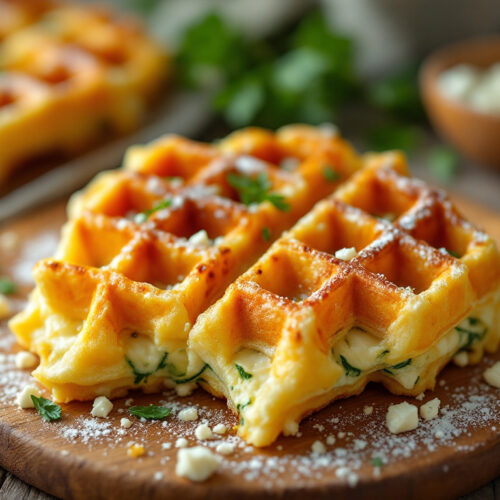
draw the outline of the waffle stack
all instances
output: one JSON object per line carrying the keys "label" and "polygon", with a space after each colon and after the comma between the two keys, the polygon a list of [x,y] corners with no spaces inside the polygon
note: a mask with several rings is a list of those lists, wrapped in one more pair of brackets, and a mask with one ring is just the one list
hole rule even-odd
{"label": "waffle stack", "polygon": [[458,353],[469,362],[479,361],[485,348],[493,353],[500,341],[500,256],[493,240],[459,216],[443,192],[430,189],[422,182],[409,178],[403,157],[395,153],[367,156],[363,168],[330,197],[321,202],[286,233],[245,273],[229,286],[223,297],[199,317],[189,337],[189,350],[194,353],[192,371],[208,365],[201,384],[213,394],[227,398],[229,406],[240,415],[239,435],[256,446],[269,445],[280,433],[295,434],[303,417],[337,399],[360,393],[369,381],[379,381],[395,394],[416,395],[435,386],[437,372]]}
{"label": "waffle stack", "polygon": [[167,71],[166,57],[162,49],[145,35],[141,29],[129,19],[117,18],[107,11],[96,7],[71,5],[53,1],[18,1],[0,0],[0,148],[2,152],[0,163],[0,183],[25,160],[55,151],[72,152],[114,130],[121,132],[129,130],[137,125],[164,79]]}
{"label": "waffle stack", "polygon": [[[134,388],[155,391],[167,385],[185,393],[207,368],[204,364],[194,372],[188,371],[187,338],[199,315],[218,299],[234,279],[252,265],[281,233],[309,210],[320,199],[332,193],[360,168],[361,161],[348,144],[331,130],[292,125],[274,134],[257,128],[238,132],[216,145],[203,144],[170,135],[146,146],[133,148],[127,153],[123,169],[100,174],[85,191],[74,196],[69,207],[70,220],[64,228],[62,240],[55,258],[39,262],[34,271],[37,286],[25,311],[12,320],[10,325],[22,345],[38,354],[41,361],[34,374],[53,394],[57,401],[86,400],[100,395],[119,396]],[[229,349],[229,344],[219,346],[222,350]]]}

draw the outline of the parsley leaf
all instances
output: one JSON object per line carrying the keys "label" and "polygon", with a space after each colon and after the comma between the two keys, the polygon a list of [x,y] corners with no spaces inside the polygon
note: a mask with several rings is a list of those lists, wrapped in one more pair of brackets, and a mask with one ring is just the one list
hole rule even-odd
{"label": "parsley leaf", "polygon": [[340,178],[340,174],[334,170],[331,166],[327,165],[325,166],[324,166],[322,171],[323,175],[324,178],[330,183],[334,182]]}
{"label": "parsley leaf", "polygon": [[127,363],[131,368],[133,372],[134,376],[134,384],[139,384],[142,382],[147,383],[149,376],[166,367],[166,361],[168,354],[167,352],[164,352],[158,364],[155,369],[149,372],[140,372],[135,366],[131,360],[126,356],[125,358]]}
{"label": "parsley leaf", "polygon": [[405,367],[410,365],[412,361],[412,358],[410,358],[393,366],[390,368],[397,369],[401,369]]}
{"label": "parsley leaf", "polygon": [[285,200],[284,196],[279,194],[270,192],[271,184],[270,180],[265,172],[260,172],[255,179],[246,175],[237,174],[231,173],[227,174],[227,180],[230,185],[235,188],[242,203],[246,205],[268,201],[274,205],[278,209],[282,211],[288,211],[291,207]]}
{"label": "parsley leaf", "polygon": [[239,373],[242,379],[247,380],[251,378],[252,378],[253,375],[245,371],[245,370],[241,365],[237,364],[235,364],[235,366]]}
{"label": "parsley leaf", "polygon": [[372,129],[368,133],[368,141],[369,147],[375,151],[382,151],[398,149],[408,153],[413,152],[418,146],[422,139],[422,129],[411,125],[406,125],[398,122],[396,123],[390,123],[382,124]]}
{"label": "parsley leaf", "polygon": [[360,369],[353,366],[348,362],[344,356],[340,355],[340,358],[343,366],[345,370],[347,376],[357,377],[361,375],[361,371]]}
{"label": "parsley leaf", "polygon": [[9,279],[4,277],[0,277],[0,294],[7,295],[13,294],[16,290],[16,286],[14,282],[13,282]]}
{"label": "parsley leaf", "polygon": [[151,419],[163,419],[171,414],[171,409],[160,406],[156,406],[152,404],[148,406],[133,406],[129,407],[129,412],[130,414],[140,418]]}
{"label": "parsley leaf", "polygon": [[449,183],[456,177],[459,164],[459,158],[456,151],[444,146],[434,148],[430,151],[428,160],[429,168],[433,176],[439,181],[445,183]]}
{"label": "parsley leaf", "polygon": [[151,215],[157,211],[171,206],[172,201],[167,199],[168,200],[162,200],[156,203],[152,208],[136,214],[134,218],[134,222],[138,224],[145,222],[149,217]]}
{"label": "parsley leaf", "polygon": [[460,255],[456,252],[452,250],[445,248],[446,252],[450,255],[456,258],[460,258]]}
{"label": "parsley leaf", "polygon": [[372,458],[371,462],[374,467],[383,467],[384,464],[383,463],[382,459],[379,457],[375,457],[373,458]]}
{"label": "parsley leaf", "polygon": [[236,407],[236,408],[238,412],[240,412],[252,403],[251,399],[250,399],[245,403],[244,404],[238,403]]}
{"label": "parsley leaf", "polygon": [[36,397],[35,395],[31,395],[31,399],[36,409],[44,420],[49,422],[61,419],[61,408],[60,406],[45,398],[41,397]]}
{"label": "parsley leaf", "polygon": [[262,237],[266,242],[270,241],[271,237],[271,232],[269,228],[267,227],[263,227],[261,231]]}
{"label": "parsley leaf", "polygon": [[205,363],[203,367],[195,374],[189,377],[181,379],[174,379],[175,384],[182,384],[194,381],[195,380],[200,377],[203,372],[208,368],[210,369],[210,365],[206,363]]}

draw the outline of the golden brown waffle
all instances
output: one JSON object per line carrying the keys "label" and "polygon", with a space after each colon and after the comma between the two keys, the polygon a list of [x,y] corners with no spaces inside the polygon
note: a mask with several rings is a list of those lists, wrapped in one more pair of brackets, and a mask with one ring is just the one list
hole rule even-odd
{"label": "golden brown waffle", "polygon": [[[41,261],[33,271],[37,286],[25,311],[11,321],[11,327],[21,344],[40,355],[41,362],[34,375],[61,401],[90,399],[103,394],[114,397],[136,387],[151,390],[174,385],[183,389],[203,371],[187,375],[187,336],[198,315],[213,303],[233,280],[253,263],[280,234],[313,206],[316,201],[332,192],[360,167],[360,160],[347,143],[329,130],[294,125],[280,130],[275,134],[257,128],[237,132],[214,147],[170,135],[143,147],[132,148],[125,158],[124,169],[103,173],[85,190],[74,197],[69,208],[70,220],[64,229],[62,241],[55,259]],[[249,190],[238,187],[242,181],[249,183]],[[255,183],[259,178],[260,188],[255,193]]]}
{"label": "golden brown waffle", "polygon": [[109,12],[99,8],[46,1],[11,1],[1,0],[0,5],[0,146],[2,153],[0,163],[0,182],[25,160],[55,151],[74,152],[112,130],[123,132],[135,127],[143,117],[150,101],[164,79],[168,66],[164,51],[144,34],[141,29],[128,19],[116,18]]}
{"label": "golden brown waffle", "polygon": [[320,202],[264,254],[260,260],[230,286],[222,298],[198,318],[189,338],[189,349],[200,358],[192,363],[193,372],[206,365],[203,386],[216,395],[226,397],[231,408],[240,414],[239,435],[254,445],[269,445],[280,433],[295,434],[303,417],[336,399],[360,393],[369,381],[379,381],[396,394],[416,395],[434,386],[438,372],[457,352],[463,351],[470,362],[479,361],[484,349],[495,351],[500,341],[500,255],[493,241],[459,215],[443,192],[432,190],[420,181],[409,178],[403,157],[396,152],[366,157],[366,166],[330,197]]}

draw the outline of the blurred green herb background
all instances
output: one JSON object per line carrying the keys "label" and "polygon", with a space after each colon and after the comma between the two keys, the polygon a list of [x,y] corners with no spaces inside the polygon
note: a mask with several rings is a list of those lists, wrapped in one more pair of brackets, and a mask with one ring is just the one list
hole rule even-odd
{"label": "blurred green herb background", "polygon": [[[355,41],[346,34],[336,32],[330,28],[320,10],[313,10],[294,27],[267,40],[249,40],[235,25],[230,25],[216,12],[208,13],[185,30],[176,55],[177,77],[181,86],[192,89],[218,88],[213,101],[214,109],[229,129],[253,125],[274,128],[294,122],[313,124],[333,122],[343,129],[343,113],[353,107],[369,109],[376,120],[362,126],[360,131],[365,147],[372,150],[400,149],[411,156],[425,141],[427,120],[420,98],[417,79],[418,67],[417,62],[378,81],[364,81],[355,70],[356,50]],[[459,156],[445,145],[435,149],[427,148],[425,160],[434,178],[443,183],[451,182],[457,171]],[[146,16],[152,12],[159,0],[125,0],[128,5]]]}

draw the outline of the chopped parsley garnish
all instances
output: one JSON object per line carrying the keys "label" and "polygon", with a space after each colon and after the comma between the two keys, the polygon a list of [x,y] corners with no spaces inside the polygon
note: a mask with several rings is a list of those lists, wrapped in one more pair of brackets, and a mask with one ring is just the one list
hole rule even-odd
{"label": "chopped parsley garnish", "polygon": [[456,258],[460,258],[460,255],[456,252],[452,250],[445,248],[447,249],[445,249],[448,254]]}
{"label": "chopped parsley garnish", "polygon": [[241,365],[237,364],[235,364],[235,366],[239,373],[242,379],[247,380],[251,378],[252,378],[253,375],[245,371],[245,370]]}
{"label": "chopped parsley garnish", "polygon": [[420,379],[420,375],[419,377],[418,375],[414,383],[414,387],[417,385]]}
{"label": "chopped parsley garnish", "polygon": [[208,368],[210,368],[210,365],[206,363],[197,373],[192,376],[182,379],[174,379],[175,384],[182,384],[190,382],[200,377],[201,374]]}
{"label": "chopped parsley garnish", "polygon": [[353,366],[348,362],[344,356],[340,355],[340,358],[343,366],[345,370],[347,376],[356,377],[357,377],[361,375],[361,371],[360,369]]}
{"label": "chopped parsley garnish", "polygon": [[0,277],[0,294],[7,295],[13,294],[16,290],[16,286],[14,282],[13,282],[9,279],[4,277]]}
{"label": "chopped parsley garnish", "polygon": [[458,326],[455,327],[455,330],[459,333],[460,339],[460,344],[463,344],[460,349],[460,351],[466,351],[475,343],[482,340],[485,336],[489,328],[478,318],[472,317],[467,318],[470,327],[478,327],[482,330],[476,331]]}
{"label": "chopped parsley garnish", "polygon": [[372,458],[371,462],[374,467],[383,467],[384,464],[383,463],[382,459],[379,457],[375,457],[373,458]]}
{"label": "chopped parsley garnish", "polygon": [[377,357],[377,359],[381,359],[382,358],[390,352],[390,351],[386,349],[387,350],[382,351]]}
{"label": "chopped parsley garnish", "polygon": [[331,166],[327,165],[328,166],[324,166],[323,171],[322,169],[323,177],[330,183],[334,182],[339,179],[340,179],[340,174],[334,170]]}
{"label": "chopped parsley garnish", "polygon": [[458,155],[454,150],[444,146],[433,148],[429,153],[428,164],[432,175],[439,181],[445,183],[449,183],[457,176],[459,165],[459,159]]}
{"label": "chopped parsley garnish", "polygon": [[386,373],[393,375],[392,369],[398,370],[410,365],[412,361],[412,358],[410,358],[406,360],[390,367],[390,369],[387,368],[382,370]]}
{"label": "chopped parsley garnish", "polygon": [[142,382],[147,383],[149,377],[158,371],[166,367],[166,361],[168,354],[167,352],[164,352],[158,364],[155,369],[149,372],[140,372],[135,366],[131,360],[127,357],[125,357],[127,363],[131,368],[133,372],[134,376],[134,384],[139,384]]}
{"label": "chopped parsley garnish", "polygon": [[410,358],[393,366],[390,368],[397,369],[401,369],[405,367],[410,365],[412,361],[412,358]]}
{"label": "chopped parsley garnish", "polygon": [[36,397],[35,395],[31,395],[31,399],[36,409],[44,420],[48,422],[59,420],[61,417],[61,408],[60,406],[45,398],[41,397]]}
{"label": "chopped parsley garnish", "polygon": [[151,419],[163,419],[171,414],[171,409],[160,406],[156,406],[151,404],[148,406],[132,406],[128,409],[130,414],[140,418]]}
{"label": "chopped parsley garnish", "polygon": [[152,214],[158,211],[171,206],[172,201],[168,199],[162,200],[156,203],[152,208],[136,214],[134,218],[134,222],[138,224],[145,222]]}
{"label": "chopped parsley garnish", "polygon": [[260,172],[256,178],[248,177],[250,176],[231,173],[227,174],[227,180],[229,184],[237,190],[241,202],[246,205],[268,201],[274,205],[278,209],[282,211],[290,211],[290,205],[286,201],[284,196],[280,194],[270,192],[271,184],[270,180],[265,172]]}
{"label": "chopped parsley garnish", "polygon": [[242,404],[238,403],[236,407],[237,411],[240,412],[245,408],[251,404],[251,399],[249,399],[246,403]]}
{"label": "chopped parsley garnish", "polygon": [[271,232],[269,228],[267,227],[263,227],[261,231],[262,237],[265,241],[270,241],[271,237]]}

